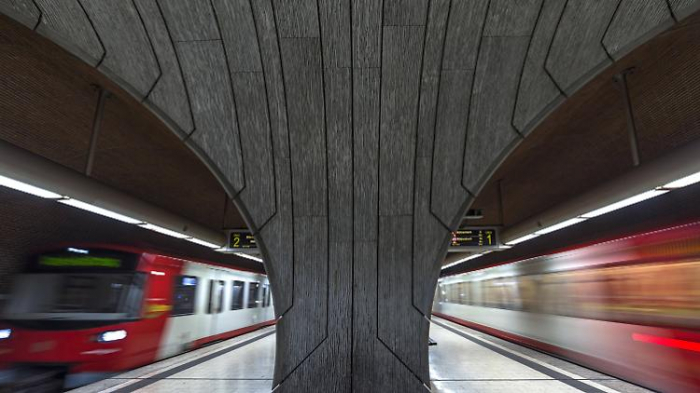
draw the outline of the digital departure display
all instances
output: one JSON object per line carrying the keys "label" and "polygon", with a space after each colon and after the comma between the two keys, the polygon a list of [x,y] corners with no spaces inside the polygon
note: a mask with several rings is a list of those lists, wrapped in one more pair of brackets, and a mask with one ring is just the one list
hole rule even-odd
{"label": "digital departure display", "polygon": [[490,228],[478,228],[463,228],[452,232],[452,238],[450,247],[466,248],[469,247],[492,247],[498,245],[496,229]]}
{"label": "digital departure display", "polygon": [[121,261],[115,258],[92,256],[87,255],[83,256],[75,255],[77,256],[56,256],[46,255],[44,256],[40,256],[38,261],[39,265],[51,267],[88,267],[111,268],[121,268]]}
{"label": "digital departure display", "polygon": [[135,271],[140,259],[140,254],[116,250],[104,249],[93,249],[69,247],[62,249],[42,253],[31,258],[27,267],[27,271],[32,272],[96,272]]}
{"label": "digital departure display", "polygon": [[254,236],[248,231],[231,231],[229,238],[229,249],[257,249],[257,245]]}

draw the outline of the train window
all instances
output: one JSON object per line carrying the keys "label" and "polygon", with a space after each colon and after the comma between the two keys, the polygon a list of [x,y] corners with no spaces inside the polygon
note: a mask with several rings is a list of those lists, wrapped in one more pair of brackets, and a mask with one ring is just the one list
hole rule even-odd
{"label": "train window", "polygon": [[211,314],[214,313],[221,313],[223,310],[223,302],[224,286],[225,284],[223,280],[210,280],[209,293],[209,300],[207,309],[207,313]]}
{"label": "train window", "polygon": [[195,311],[195,304],[196,292],[198,281],[198,277],[186,276],[178,276],[176,279],[172,312],[172,316],[192,315]]}
{"label": "train window", "polygon": [[271,292],[269,288],[269,285],[265,285],[266,289],[267,289],[266,294],[264,298],[264,307],[269,307],[271,304]]}
{"label": "train window", "polygon": [[237,281],[233,281],[232,290],[232,297],[231,310],[239,310],[244,308],[244,287],[245,283],[242,281],[235,280]]}
{"label": "train window", "polygon": [[260,290],[260,283],[256,282],[251,282],[249,283],[248,292],[248,302],[247,307],[250,308],[255,308],[257,307],[259,303],[258,299]]}
{"label": "train window", "polygon": [[262,301],[262,306],[264,307],[268,307],[269,305],[269,285],[265,284],[261,287],[263,288]]}

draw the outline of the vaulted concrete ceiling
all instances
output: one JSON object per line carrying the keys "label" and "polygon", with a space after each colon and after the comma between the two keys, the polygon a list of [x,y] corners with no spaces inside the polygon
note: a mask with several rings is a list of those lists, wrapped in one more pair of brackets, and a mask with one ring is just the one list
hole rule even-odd
{"label": "vaulted concrete ceiling", "polygon": [[615,77],[626,70],[633,70],[627,76],[628,91],[638,140],[641,167],[667,154],[674,154],[674,150],[700,138],[700,113],[697,109],[700,95],[700,13],[696,13],[677,25],[636,48],[626,56],[607,68],[556,109],[509,155],[480,192],[472,207],[480,209],[484,218],[465,220],[464,225],[498,226],[506,230],[524,221],[630,172],[634,167],[629,138],[624,91]]}
{"label": "vaulted concrete ceiling", "polygon": [[160,116],[209,165],[241,209],[264,250],[279,315],[275,380],[281,391],[422,391],[429,382],[427,348],[428,316],[440,263],[445,254],[450,230],[458,224],[465,209],[503,159],[552,110],[596,74],[643,41],[669,27],[699,7],[696,0],[487,0],[283,1],[279,0],[195,1],[174,0],[92,1],[5,0],[0,10],[59,43],[122,85]]}

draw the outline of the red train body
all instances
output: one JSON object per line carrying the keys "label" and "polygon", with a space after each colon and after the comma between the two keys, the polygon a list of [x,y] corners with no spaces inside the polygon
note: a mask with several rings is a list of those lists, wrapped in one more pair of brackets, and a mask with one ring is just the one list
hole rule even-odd
{"label": "red train body", "polygon": [[209,342],[232,337],[275,322],[268,282],[265,275],[238,270],[211,263],[190,261],[136,250],[108,248],[71,248],[40,254],[28,266],[26,272],[16,277],[14,288],[0,322],[0,382],[13,383],[36,370],[56,370],[65,377],[65,388],[75,387],[191,349]]}
{"label": "red train body", "polygon": [[700,223],[692,223],[518,261],[441,279],[434,305],[434,314],[515,342],[557,355],[592,368],[653,389],[666,392],[700,392]]}

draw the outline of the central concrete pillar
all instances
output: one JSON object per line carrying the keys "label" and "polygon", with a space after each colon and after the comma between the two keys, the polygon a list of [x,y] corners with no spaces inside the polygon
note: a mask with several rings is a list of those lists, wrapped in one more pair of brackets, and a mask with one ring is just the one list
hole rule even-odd
{"label": "central concrete pillar", "polygon": [[[279,317],[274,384],[278,392],[416,392],[428,390],[428,334],[430,309],[439,267],[448,239],[448,227],[433,212],[430,199],[453,219],[464,207],[468,194],[461,186],[461,157],[455,171],[445,174],[455,182],[459,194],[441,195],[433,185],[435,105],[441,33],[428,37],[426,2],[405,8],[383,8],[381,2],[267,2],[251,2],[261,61],[259,80],[243,74],[233,76],[244,80],[235,94],[241,138],[250,130],[270,130],[269,145],[259,145],[254,153],[242,140],[245,184],[236,193],[235,201],[248,218],[264,254]],[[444,29],[447,2],[431,11],[435,31]],[[243,118],[241,106],[247,106],[256,117]],[[254,98],[266,92],[268,106]],[[263,176],[268,165],[274,167],[274,176]]]}
{"label": "central concrete pillar", "polygon": [[[275,195],[265,196],[276,203],[276,212],[258,226],[252,206],[259,206],[262,197],[241,193],[237,203],[253,218],[252,226],[261,245],[272,284],[277,314],[277,350],[274,383],[277,392],[423,392],[429,390],[428,347],[429,318],[436,280],[449,238],[448,227],[456,224],[470,194],[461,186],[466,114],[455,124],[440,122],[441,131],[436,134],[438,73],[448,2],[436,2],[429,12],[426,2],[412,2],[411,7],[384,7],[377,1],[340,2],[325,1],[292,5],[286,2],[253,3],[270,105],[275,169]],[[468,108],[468,72],[456,73],[445,80],[446,102],[443,112]]]}

